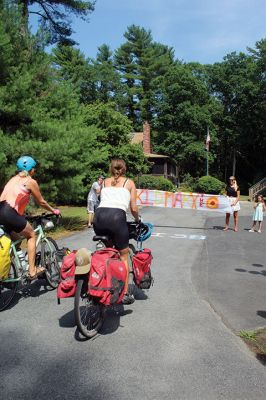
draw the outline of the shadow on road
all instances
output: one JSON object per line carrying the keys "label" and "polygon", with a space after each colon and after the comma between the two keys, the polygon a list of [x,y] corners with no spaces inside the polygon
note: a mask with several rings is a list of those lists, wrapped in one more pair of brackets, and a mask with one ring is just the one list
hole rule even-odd
{"label": "shadow on road", "polygon": [[[261,275],[266,277],[266,270],[259,270],[261,271],[253,270],[249,270],[241,268],[235,268],[235,271],[240,272],[246,272],[250,274],[257,275]],[[252,264],[253,266],[257,266],[259,264]],[[263,265],[259,265],[262,266],[263,268]]]}
{"label": "shadow on road", "polygon": [[18,288],[12,301],[9,305],[5,310],[9,310],[16,306],[21,300],[26,299],[29,297],[36,298],[34,297],[39,297],[44,294],[52,290],[54,290],[48,285],[46,280],[42,278],[39,278],[39,279],[26,285],[19,288]]}
{"label": "shadow on road", "polygon": [[266,311],[262,310],[258,310],[257,313],[257,315],[261,316],[262,318],[266,318]]}

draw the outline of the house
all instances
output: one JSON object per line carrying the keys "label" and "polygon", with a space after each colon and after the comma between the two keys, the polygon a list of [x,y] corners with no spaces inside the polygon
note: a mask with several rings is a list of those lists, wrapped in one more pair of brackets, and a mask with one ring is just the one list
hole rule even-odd
{"label": "house", "polygon": [[143,132],[134,132],[131,141],[132,144],[142,144],[144,154],[147,156],[148,160],[151,164],[151,169],[150,174],[154,176],[162,176],[170,180],[175,184],[177,183],[177,166],[174,160],[169,157],[165,155],[156,154],[152,153],[151,141],[150,130],[150,124],[146,121],[143,125]]}

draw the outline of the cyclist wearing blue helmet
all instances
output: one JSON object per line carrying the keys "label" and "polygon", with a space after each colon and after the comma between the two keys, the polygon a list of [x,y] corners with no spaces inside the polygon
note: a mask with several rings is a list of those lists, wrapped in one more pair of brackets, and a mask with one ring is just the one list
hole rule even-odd
{"label": "cyclist wearing blue helmet", "polygon": [[16,239],[17,234],[24,236],[27,240],[27,245],[29,264],[29,279],[35,279],[40,274],[44,272],[43,268],[38,268],[35,266],[36,246],[36,239],[34,230],[30,224],[23,215],[26,207],[32,195],[38,205],[53,213],[58,215],[60,211],[50,206],[44,199],[41,193],[37,181],[32,178],[35,172],[36,166],[36,162],[31,156],[22,156],[17,161],[18,174],[11,178],[6,184],[0,197],[0,224],[4,225],[6,229],[11,235],[12,239]]}

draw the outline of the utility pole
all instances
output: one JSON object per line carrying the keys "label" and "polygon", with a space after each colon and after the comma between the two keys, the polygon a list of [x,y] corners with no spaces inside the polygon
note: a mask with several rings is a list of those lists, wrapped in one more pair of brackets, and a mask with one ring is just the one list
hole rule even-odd
{"label": "utility pole", "polygon": [[206,155],[206,176],[210,175],[209,174],[209,150],[210,140],[209,127],[207,127],[207,133],[205,145]]}

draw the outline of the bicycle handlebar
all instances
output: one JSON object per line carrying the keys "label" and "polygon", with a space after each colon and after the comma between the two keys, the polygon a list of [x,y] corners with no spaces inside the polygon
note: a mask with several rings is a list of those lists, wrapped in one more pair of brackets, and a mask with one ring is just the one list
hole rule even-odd
{"label": "bicycle handlebar", "polygon": [[45,219],[56,218],[58,220],[61,216],[61,214],[57,215],[52,213],[42,213],[42,214],[34,216],[30,216],[26,215],[26,220],[30,222],[36,222],[43,220],[41,219]]}

